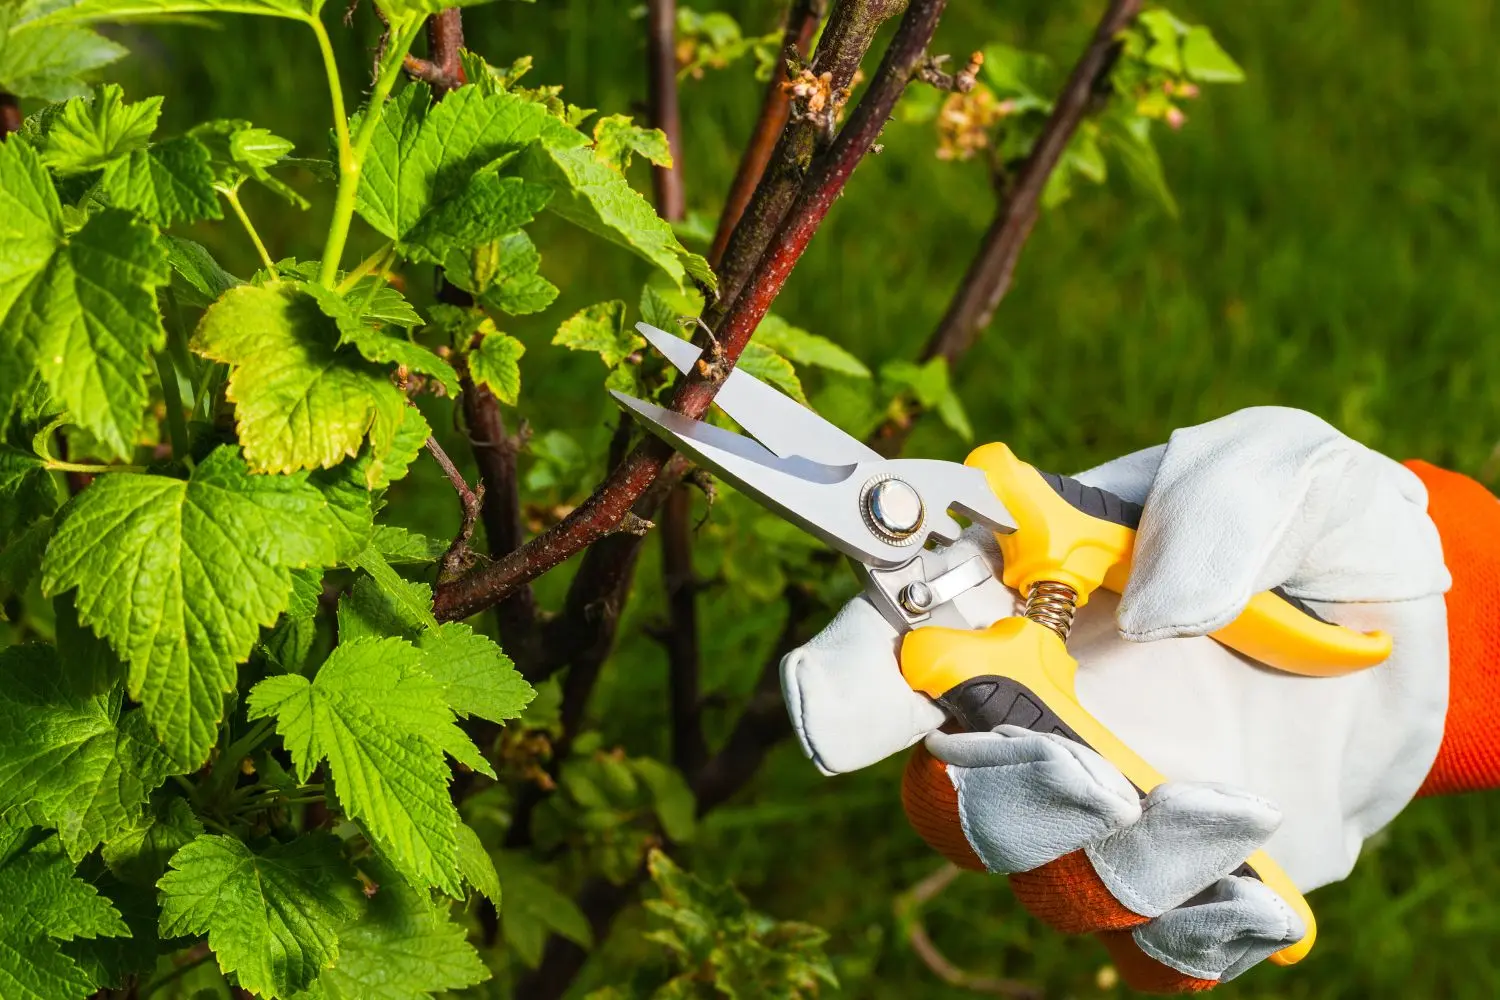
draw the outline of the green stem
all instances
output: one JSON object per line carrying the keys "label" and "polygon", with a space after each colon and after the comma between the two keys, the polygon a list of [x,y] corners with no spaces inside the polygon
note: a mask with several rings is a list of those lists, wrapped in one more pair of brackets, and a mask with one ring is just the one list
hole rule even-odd
{"label": "green stem", "polygon": [[190,443],[178,375],[171,358],[165,352],[157,351],[154,356],[159,377],[162,384],[167,420],[174,458],[182,460],[190,455]]}
{"label": "green stem", "polygon": [[279,277],[273,261],[263,242],[244,209],[241,203],[236,189],[225,187],[216,188],[225,198],[232,208],[250,237],[266,269],[273,280]]}
{"label": "green stem", "polygon": [[393,243],[375,271],[375,278],[361,300],[355,307],[353,311],[356,316],[362,316],[369,307],[375,296],[385,285],[389,278],[389,272],[396,259],[396,251]]}
{"label": "green stem", "polygon": [[349,291],[365,276],[383,264],[386,257],[394,248],[393,242],[387,242],[367,257],[352,271],[347,274],[340,282],[336,290],[342,294]]}
{"label": "green stem", "polygon": [[162,988],[174,982],[214,957],[213,952],[207,951],[202,955],[175,968],[170,972],[160,978],[153,981],[138,993],[138,1000],[145,1000]]}
{"label": "green stem", "polygon": [[86,473],[91,474],[114,473],[140,473],[148,471],[146,466],[122,465],[100,465],[73,463],[49,458],[45,463],[46,468],[53,471]]}
{"label": "green stem", "polygon": [[348,169],[351,158],[351,148],[339,70],[329,36],[319,18],[314,16],[308,22],[317,39],[329,89],[339,154],[339,165],[341,172]]}
{"label": "green stem", "polygon": [[167,326],[167,350],[179,374],[186,379],[193,397],[187,401],[189,411],[196,412],[197,401],[196,366],[189,347],[187,334],[182,322],[181,311],[174,292],[167,286],[163,290],[168,306],[167,312],[171,321]]}
{"label": "green stem", "polygon": [[[340,178],[332,220],[324,250],[319,279],[320,284],[331,288],[335,286],[340,262],[344,251],[353,217],[364,158],[372,142],[383,113],[385,103],[401,71],[404,58],[425,21],[420,15],[413,15],[403,22],[392,23],[390,36],[377,79],[346,162],[341,162]],[[342,113],[340,103],[335,111]],[[341,149],[341,161],[345,159]]]}

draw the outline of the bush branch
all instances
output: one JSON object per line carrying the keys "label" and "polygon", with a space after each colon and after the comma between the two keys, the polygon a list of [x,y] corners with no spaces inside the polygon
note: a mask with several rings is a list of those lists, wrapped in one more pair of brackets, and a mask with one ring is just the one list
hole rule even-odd
{"label": "bush branch", "polygon": [[947,984],[977,993],[1007,997],[1013,1000],[1042,1000],[1043,992],[1032,985],[1014,980],[973,975],[954,964],[938,949],[929,936],[921,917],[922,908],[951,884],[962,871],[951,863],[945,863],[896,899],[894,909],[899,924],[903,925],[908,943],[925,965]]}
{"label": "bush branch", "polygon": [[818,90],[826,91],[824,115],[794,104],[790,80],[780,84],[787,94],[787,121],[742,215],[727,241],[718,272],[720,277],[719,298],[705,313],[705,322],[717,331],[752,275],[758,272],[763,254],[773,242],[811,172],[822,139],[852,85],[854,77],[881,24],[900,11],[905,0],[838,0],[831,10],[808,73],[827,84]]}
{"label": "bush branch", "polygon": [[667,136],[672,162],[670,167],[653,166],[653,181],[656,207],[659,215],[670,222],[680,221],[685,213],[681,128],[677,84],[675,44],[676,0],[649,0],[647,10],[648,109],[651,126],[661,130]]}
{"label": "bush branch", "polygon": [[[1117,35],[1138,15],[1142,0],[1111,0],[1083,54],[1073,67],[1047,122],[1004,196],[965,275],[940,322],[922,350],[920,361],[942,356],[950,365],[965,353],[988,324],[1010,288],[1017,260],[1037,220],[1041,196],[1061,157],[1104,88],[1118,52]],[[888,456],[900,451],[915,411],[900,423],[888,423],[878,430],[873,444]]]}
{"label": "bush branch", "polygon": [[673,763],[686,774],[693,774],[702,764],[707,752],[702,726],[699,689],[700,655],[697,609],[698,583],[694,573],[693,558],[692,492],[688,486],[682,484],[672,491],[663,510],[663,529],[661,533],[663,571],[669,618],[669,625],[661,636],[668,658]]}
{"label": "bush branch", "polygon": [[[789,118],[791,95],[786,87],[787,77],[783,69],[772,73],[755,127],[741,159],[722,210],[708,257],[710,264],[718,268],[730,239],[765,171]],[[825,12],[826,0],[793,0],[787,15],[782,50],[785,59],[799,64],[805,58],[813,36]]]}
{"label": "bush branch", "polygon": [[[912,0],[870,87],[830,147],[813,159],[801,188],[777,233],[717,330],[716,361],[677,381],[670,408],[693,418],[701,417],[836,199],[886,123],[897,100],[920,63],[947,0]],[[463,618],[505,599],[516,589],[612,531],[660,473],[673,452],[653,436],[639,444],[588,499],[556,525],[510,555],[438,589],[434,609],[441,619]],[[846,0],[830,19],[830,30],[843,6],[886,11],[892,5]],[[845,32],[845,37],[868,46],[874,27],[866,33]],[[830,39],[826,30],[819,54]]]}

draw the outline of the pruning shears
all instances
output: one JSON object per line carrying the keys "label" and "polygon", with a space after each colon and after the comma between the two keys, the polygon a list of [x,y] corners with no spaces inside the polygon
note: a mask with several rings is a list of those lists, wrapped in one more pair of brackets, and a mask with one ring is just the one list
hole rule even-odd
{"label": "pruning shears", "polygon": [[[1017,458],[1003,442],[976,447],[963,464],[926,459],[888,459],[794,400],[739,369],[721,385],[714,402],[753,439],[618,392],[613,396],[655,435],[760,503],[847,556],[863,583],[865,596],[902,635],[899,666],[909,686],[935,700],[958,730],[987,731],[1005,723],[1053,733],[1089,746],[1116,766],[1143,796],[1166,779],[1083,708],[1074,692],[1077,664],[1065,646],[1075,613],[1100,586],[1119,594],[1129,576],[1141,506],[1068,477],[1041,472]],[[1371,667],[1388,658],[1392,640],[1383,632],[1362,633],[1329,622],[1284,592],[1257,594],[1238,618],[1212,635],[1217,641],[1269,667],[1305,676],[1333,676]],[[1271,957],[1281,965],[1293,964],[1311,951],[1316,925],[1308,903],[1285,872],[1265,852],[1256,852],[1236,874],[1255,876],[1290,904],[1309,928],[1305,938]],[[680,372],[690,372],[701,359],[699,347],[642,322],[637,328]],[[987,555],[955,556],[951,547],[963,530],[956,513],[995,532],[1000,558],[996,566]],[[1013,590],[1027,599],[1025,613],[1015,616]]]}

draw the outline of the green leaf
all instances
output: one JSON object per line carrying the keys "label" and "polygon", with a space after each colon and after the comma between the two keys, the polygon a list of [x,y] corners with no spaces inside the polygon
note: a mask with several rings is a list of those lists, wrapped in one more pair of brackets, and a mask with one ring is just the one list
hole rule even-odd
{"label": "green leaf", "polygon": [[187,801],[175,795],[161,795],[153,808],[144,813],[132,824],[113,833],[104,843],[102,857],[112,873],[123,881],[138,885],[153,886],[166,870],[170,859],[179,849],[202,834],[205,830]]}
{"label": "green leaf", "polygon": [[145,149],[156,126],[162,103],[162,97],[153,97],[133,103],[124,102],[123,88],[116,84],[105,84],[95,89],[92,98],[73,98],[51,122],[42,153],[43,163],[61,175],[84,173],[103,168],[112,161],[133,151]]}
{"label": "green leaf", "polygon": [[685,843],[693,839],[696,831],[696,799],[681,772],[659,761],[648,758],[630,758],[629,763],[635,773],[650,790],[656,813],[668,838],[676,843]]}
{"label": "green leaf", "polygon": [[1107,116],[1102,123],[1106,142],[1116,154],[1127,175],[1136,187],[1155,198],[1160,206],[1174,219],[1179,216],[1179,207],[1168,184],[1160,158],[1150,134],[1151,122],[1146,118],[1134,115],[1122,120],[1115,116]]}
{"label": "green leaf", "polygon": [[406,580],[398,575],[382,584],[367,575],[356,579],[352,588],[340,597],[337,615],[339,637],[341,642],[362,638],[413,637],[426,627],[426,617],[431,615],[431,589],[425,584]]}
{"label": "green leaf", "polygon": [[399,576],[373,549],[367,548],[352,562],[367,572],[390,613],[389,621],[403,621],[407,628],[425,627],[436,628],[438,623],[433,615],[431,590],[426,584],[412,583]]}
{"label": "green leaf", "polygon": [[583,137],[562,125],[540,105],[506,93],[487,94],[477,87],[460,88],[431,108],[430,89],[424,84],[411,84],[401,91],[382,115],[366,162],[357,202],[358,211],[378,232],[401,243],[419,229],[425,215],[469,188],[476,173],[504,157],[511,156],[543,135]]}
{"label": "green leaf", "polygon": [[458,193],[436,205],[417,222],[401,244],[410,260],[440,263],[448,253],[467,249],[490,243],[530,222],[552,196],[549,188],[514,177],[502,178],[487,173],[477,175]]}
{"label": "green leaf", "polygon": [[227,395],[235,403],[240,440],[248,460],[258,469],[277,472],[334,465],[357,454],[367,435],[376,451],[388,450],[405,415],[407,401],[383,368],[364,359],[353,347],[339,347],[340,329],[303,285],[291,281],[233,288],[206,312],[191,342],[195,352],[233,365]]}
{"label": "green leaf", "polygon": [[785,357],[796,364],[813,366],[860,378],[869,378],[872,372],[859,359],[831,340],[794,326],[775,314],[767,314],[755,332],[753,341]]}
{"label": "green leaf", "polygon": [[162,239],[168,250],[168,262],[174,272],[187,286],[177,285],[182,303],[190,306],[205,307],[215,301],[225,292],[243,282],[223,269],[206,249],[199,244],[182,238],[167,236]]}
{"label": "green leaf", "polygon": [[294,674],[270,677],[253,687],[248,698],[250,719],[273,716],[302,781],[306,781],[320,760],[327,759],[345,815],[359,822],[375,845],[408,878],[458,897],[462,890],[457,865],[456,829],[458,817],[447,790],[449,774],[443,751],[468,740],[456,727],[442,696],[442,687],[423,670],[423,653],[399,638],[343,640],[311,680]]}
{"label": "green leaf", "polygon": [[1195,26],[1188,29],[1182,40],[1182,61],[1187,76],[1191,79],[1211,83],[1241,83],[1245,78],[1243,70],[1231,56],[1221,47],[1208,28],[1203,26]]}
{"label": "green leaf", "polygon": [[457,375],[447,363],[426,348],[402,337],[390,335],[371,325],[355,313],[358,304],[357,291],[353,291],[346,297],[331,289],[315,284],[306,284],[303,289],[315,299],[325,315],[334,321],[340,333],[340,345],[353,346],[366,360],[377,363],[396,364],[414,373],[430,376],[438,380],[450,396],[457,395],[459,388]]}
{"label": "green leaf", "polygon": [[[674,288],[661,288],[651,284],[643,286],[639,307],[644,321],[657,328],[668,331],[680,329],[684,318],[696,317],[701,313],[703,306],[702,296],[694,290],[685,292]],[[761,328],[765,328],[764,321]]]}
{"label": "green leaf", "polygon": [[588,148],[566,147],[537,143],[529,147],[519,160],[521,175],[552,188],[555,193],[548,205],[549,210],[578,226],[630,250],[662,270],[680,287],[692,276],[715,288],[716,280],[701,257],[690,253],[679,243],[670,225],[659,217],[647,201],[629,185],[625,178]]}
{"label": "green leaf", "polygon": [[151,227],[115,210],[93,215],[76,234],[66,233],[61,204],[34,150],[24,141],[0,145],[0,410],[5,410],[37,367],[58,399],[109,453],[122,457],[130,456],[148,398],[146,383],[152,353],[166,341],[155,304],[155,288],[169,280],[166,257]]}
{"label": "green leaf", "polygon": [[753,340],[744,348],[736,367],[763,381],[776,386],[801,403],[807,405],[807,399],[800,381],[791,362],[765,345]]}
{"label": "green leaf", "polygon": [[457,828],[458,864],[464,878],[473,888],[488,899],[498,909],[501,905],[501,888],[497,871],[493,861],[477,834],[470,826],[461,822]]}
{"label": "green leaf", "polygon": [[119,474],[103,477],[66,506],[43,566],[43,591],[50,596],[77,587],[78,618],[105,639],[129,665],[129,694],[143,703],[147,718],[178,764],[190,768],[200,764],[215,741],[225,693],[234,689],[236,665],[247,657],[262,626],[272,625],[291,599],[291,569],[332,564],[337,553],[324,497],[301,476],[251,475],[233,446],[219,447],[185,481],[160,476]]}
{"label": "green leaf", "polygon": [[[290,141],[241,119],[216,119],[196,124],[187,135],[205,147],[212,183],[226,190],[237,191],[247,178],[252,178],[299,209],[307,209],[308,201],[269,172],[269,168],[287,161],[294,147]],[[297,161],[310,165],[321,161]]]}
{"label": "green leaf", "polygon": [[468,354],[469,373],[474,382],[487,388],[501,401],[512,406],[517,404],[521,383],[519,360],[525,353],[525,345],[510,335],[495,331],[488,333],[482,338],[478,347]]}
{"label": "green leaf", "polygon": [[497,723],[518,717],[535,696],[535,692],[496,643],[486,636],[474,633],[470,626],[457,622],[449,622],[422,632],[415,638],[416,645],[425,655],[424,668],[441,685],[446,703],[460,716],[477,716]]}
{"label": "green leaf", "polygon": [[61,102],[87,93],[80,79],[124,56],[128,50],[86,28],[60,26],[13,40],[10,27],[21,11],[21,3],[0,4],[0,89],[19,97]]}
{"label": "green leaf", "polygon": [[207,149],[195,139],[184,135],[130,154],[107,164],[97,193],[107,205],[136,212],[162,227],[181,222],[222,218]]}
{"label": "green leaf", "polygon": [[107,900],[123,919],[129,934],[90,938],[77,938],[62,945],[63,953],[77,963],[98,986],[124,990],[130,986],[129,978],[149,975],[155,967],[160,943],[157,931],[159,913],[154,885],[140,886],[121,883],[100,872],[89,878],[102,898]]}
{"label": "green leaf", "polygon": [[339,931],[340,954],[336,965],[323,973],[315,988],[324,1000],[422,1000],[446,990],[460,990],[489,979],[491,974],[467,939],[465,929],[451,920],[446,905],[436,904],[404,883],[398,875],[375,872],[381,880],[363,918]]}
{"label": "green leaf", "polygon": [[558,288],[539,274],[541,258],[527,234],[519,231],[509,234],[492,244],[477,248],[464,260],[465,267],[474,276],[473,281],[478,287],[468,289],[476,294],[480,305],[487,309],[512,315],[526,315],[541,311],[553,303],[558,294]]}
{"label": "green leaf", "polygon": [[260,995],[286,995],[306,987],[338,959],[340,952],[339,927],[359,915],[362,901],[358,883],[342,855],[338,838],[326,833],[310,833],[256,852],[234,837],[202,835],[185,846],[171,858],[171,870],[160,879],[161,901],[160,932],[165,937],[206,934],[222,971],[233,974],[242,988]]}
{"label": "green leaf", "polygon": [[922,406],[935,410],[942,422],[966,441],[972,440],[973,432],[961,402],[952,388],[947,362],[939,356],[921,365],[905,361],[892,361],[883,366],[880,373],[882,381],[894,389],[910,391]]}
{"label": "green leaf", "polygon": [[7,735],[0,751],[0,814],[21,807],[33,821],[55,827],[69,855],[78,860],[116,830],[136,820],[150,792],[175,769],[152,736],[140,710],[122,714],[119,689],[94,692],[84,678],[77,677],[60,662],[52,646],[32,645],[7,648],[0,654],[0,731]]}
{"label": "green leaf", "polygon": [[30,30],[42,29],[51,30],[57,25],[156,17],[177,14],[208,13],[237,13],[291,18],[306,21],[321,7],[321,0],[69,0],[61,3],[39,2],[26,17],[22,26]]}
{"label": "green leaf", "polygon": [[621,299],[596,304],[579,311],[561,324],[551,343],[571,349],[598,353],[606,366],[613,369],[629,355],[645,346],[645,340],[639,334],[625,326],[626,305]]}
{"label": "green leaf", "polygon": [[4,542],[20,529],[24,529],[38,519],[52,514],[58,507],[59,494],[56,482],[43,461],[30,453],[0,443],[0,543]]}
{"label": "green leaf", "polygon": [[592,948],[593,939],[588,920],[568,896],[560,892],[542,878],[538,870],[523,856],[506,852],[494,858],[507,904],[502,915],[502,933],[507,944],[526,965],[534,968],[539,964],[547,934],[556,933],[585,948]]}
{"label": "green leaf", "polygon": [[667,135],[659,129],[638,127],[630,116],[622,115],[611,115],[600,118],[594,126],[595,153],[604,162],[622,172],[628,167],[634,154],[639,154],[657,166],[670,169],[674,163]]}
{"label": "green leaf", "polygon": [[0,895],[7,903],[0,911],[0,995],[9,1000],[82,1000],[97,989],[94,981],[79,964],[60,950],[58,941],[124,936],[130,931],[110,901],[97,893],[93,886],[75,876],[73,865],[57,847],[55,837],[29,844],[25,828],[0,822],[0,860]]}
{"label": "green leaf", "polygon": [[389,525],[377,525],[370,543],[385,560],[393,565],[402,564],[423,564],[430,563],[441,557],[447,550],[449,543],[439,539],[435,539],[400,527]]}

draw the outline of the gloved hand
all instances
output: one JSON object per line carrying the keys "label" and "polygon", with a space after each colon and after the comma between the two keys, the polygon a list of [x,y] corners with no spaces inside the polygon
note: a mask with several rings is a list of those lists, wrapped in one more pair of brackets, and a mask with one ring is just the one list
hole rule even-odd
{"label": "gloved hand", "polygon": [[[1005,873],[1030,911],[1065,932],[1100,932],[1130,986],[1165,993],[1209,988],[1302,938],[1306,928],[1285,903],[1258,881],[1229,874],[1262,846],[1304,892],[1346,876],[1366,838],[1390,821],[1418,791],[1438,751],[1448,702],[1448,645],[1444,599],[1450,580],[1421,479],[1304,411],[1257,407],[1174,433],[1167,444],[1119,459],[1077,477],[1144,505],[1130,581],[1119,599],[1101,589],[1079,613],[1068,647],[1080,664],[1076,685],[1081,705],[1171,780],[1142,800],[1123,775],[1094,751],[1060,737],[1006,726],[989,733],[942,734],[942,710],[906,686],[898,669],[898,635],[863,597],[848,604],[824,632],[782,661],[783,691],[804,751],[828,774],[863,768],[926,737],[909,762],[903,794],[918,831],[959,865]],[[1378,667],[1335,678],[1298,677],[1259,666],[1205,636],[1236,617],[1252,595],[1280,585],[1332,622],[1393,635],[1394,653]],[[988,533],[970,531],[959,545],[994,547]]]}

